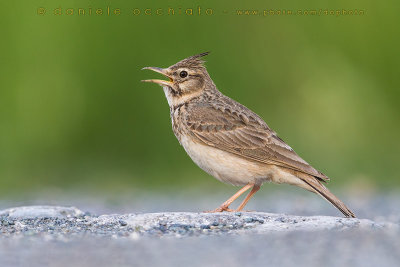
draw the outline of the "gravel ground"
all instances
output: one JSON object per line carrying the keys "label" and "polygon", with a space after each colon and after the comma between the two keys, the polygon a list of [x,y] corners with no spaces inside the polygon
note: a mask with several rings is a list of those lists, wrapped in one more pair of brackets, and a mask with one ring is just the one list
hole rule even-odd
{"label": "gravel ground", "polygon": [[[251,212],[212,214],[189,212],[158,212],[175,206],[183,210],[197,205],[209,209],[217,198],[210,198],[205,202],[201,202],[194,196],[190,200],[184,197],[157,199],[161,203],[158,207],[152,206],[155,202],[149,201],[150,205],[144,207],[146,212],[121,212],[139,205],[138,201],[128,202],[130,207],[121,205],[126,199],[109,205],[97,201],[75,200],[76,205],[79,201],[86,209],[81,209],[57,206],[31,206],[3,209],[0,213],[0,266],[205,266],[269,266],[298,266],[398,266],[400,261],[400,237],[398,209],[399,199],[396,195],[387,195],[374,198],[359,198],[347,201],[358,215],[370,214],[370,219],[349,219],[331,216],[306,216],[310,214],[329,214],[340,215],[328,205],[322,204],[318,198],[293,194],[284,196],[275,194],[258,198],[253,204],[252,208],[266,206],[272,210],[291,211],[298,216],[277,213]],[[122,214],[99,215],[101,211],[116,210]],[[38,202],[52,202],[47,200],[41,200],[23,204],[34,204]],[[0,207],[9,207],[10,203],[3,202]],[[73,201],[59,199],[59,203]]]}
{"label": "gravel ground", "polygon": [[17,237],[42,236],[46,239],[66,239],[72,236],[87,236],[140,238],[148,236],[157,237],[169,236],[177,237],[212,235],[249,234],[266,234],[279,231],[310,231],[331,230],[338,231],[364,229],[362,230],[398,232],[398,224],[390,223],[378,223],[365,219],[361,219],[321,216],[315,216],[309,217],[257,212],[213,213],[197,213],[181,212],[108,215],[96,216],[72,207],[42,206],[27,206],[0,211],[1,233],[3,237]]}

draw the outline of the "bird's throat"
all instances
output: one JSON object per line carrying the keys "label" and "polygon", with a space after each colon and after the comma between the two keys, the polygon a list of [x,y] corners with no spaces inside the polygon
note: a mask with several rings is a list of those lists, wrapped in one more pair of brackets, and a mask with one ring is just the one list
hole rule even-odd
{"label": "bird's throat", "polygon": [[175,93],[172,88],[171,88],[167,86],[163,86],[163,90],[167,99],[169,106],[172,107],[179,105],[181,105],[188,102],[194,98],[198,97],[204,92],[201,90],[191,91],[187,92]]}

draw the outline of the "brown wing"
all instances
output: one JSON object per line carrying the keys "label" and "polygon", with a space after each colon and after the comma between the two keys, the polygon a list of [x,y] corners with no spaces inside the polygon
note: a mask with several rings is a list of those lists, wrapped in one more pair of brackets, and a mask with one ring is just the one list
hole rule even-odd
{"label": "brown wing", "polygon": [[183,119],[183,123],[186,124],[187,128],[193,135],[206,144],[243,157],[252,160],[263,163],[276,165],[305,173],[316,177],[325,181],[330,179],[312,167],[295,153],[293,149],[289,146],[272,131],[265,122],[254,113],[240,104],[231,100],[230,108],[224,108],[228,105],[222,105],[198,104],[187,107],[188,111]]}

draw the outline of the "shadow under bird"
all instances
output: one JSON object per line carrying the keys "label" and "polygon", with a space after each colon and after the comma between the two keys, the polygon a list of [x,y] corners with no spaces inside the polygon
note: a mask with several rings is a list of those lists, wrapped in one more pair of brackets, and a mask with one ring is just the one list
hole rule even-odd
{"label": "shadow under bird", "polygon": [[[311,166],[294,152],[258,115],[239,103],[224,95],[219,91],[207,72],[202,57],[208,54],[208,52],[186,58],[167,68],[149,67],[142,68],[160,73],[169,78],[169,80],[150,79],[142,81],[155,83],[161,85],[169,105],[173,131],[180,143],[191,158],[200,168],[220,181],[243,187],[219,207],[211,212],[235,211],[241,211],[250,199],[259,189],[264,182],[284,183],[297,186],[318,194],[331,203],[347,217],[355,217],[354,213],[340,200],[327,189],[322,183],[328,181],[328,177]],[[250,188],[253,188],[236,210],[229,209],[230,204]]]}

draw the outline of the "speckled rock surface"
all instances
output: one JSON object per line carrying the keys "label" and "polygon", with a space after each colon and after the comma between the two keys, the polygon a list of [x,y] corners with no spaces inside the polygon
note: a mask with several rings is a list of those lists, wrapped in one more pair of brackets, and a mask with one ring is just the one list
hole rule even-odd
{"label": "speckled rock surface", "polygon": [[[0,266],[83,266],[87,267],[112,266],[284,266],[363,266],[397,266],[400,261],[400,242],[399,217],[396,211],[398,207],[396,198],[390,198],[390,202],[381,197],[375,205],[365,205],[365,211],[386,211],[386,216],[375,216],[376,220],[360,219],[351,219],[329,216],[297,216],[273,213],[251,212],[207,214],[208,213],[175,212],[127,213],[104,215],[96,215],[73,207],[53,206],[28,206],[4,209],[0,211]],[[313,207],[311,211],[315,214],[317,209]],[[327,212],[321,209],[321,213]]]}
{"label": "speckled rock surface", "polygon": [[28,219],[49,218],[55,218],[76,217],[80,216],[84,213],[82,211],[76,208],[72,207],[45,206],[21,206],[23,207],[18,207],[6,209],[0,211],[0,217],[7,217],[11,219]]}
{"label": "speckled rock surface", "polygon": [[372,220],[323,216],[296,216],[257,212],[211,213],[170,212],[162,213],[145,213],[118,215],[106,215],[96,216],[73,207],[43,206],[29,206],[6,209],[0,212],[0,232],[2,237],[35,236],[47,236],[47,238],[67,238],[71,236],[81,236],[86,235],[98,236],[127,237],[139,238],[143,236],[174,236],[178,237],[208,235],[245,234],[258,234],[287,231],[309,231],[332,230],[338,231],[362,229],[379,230],[389,229],[394,231],[398,231],[398,225],[391,223],[376,223]]}

